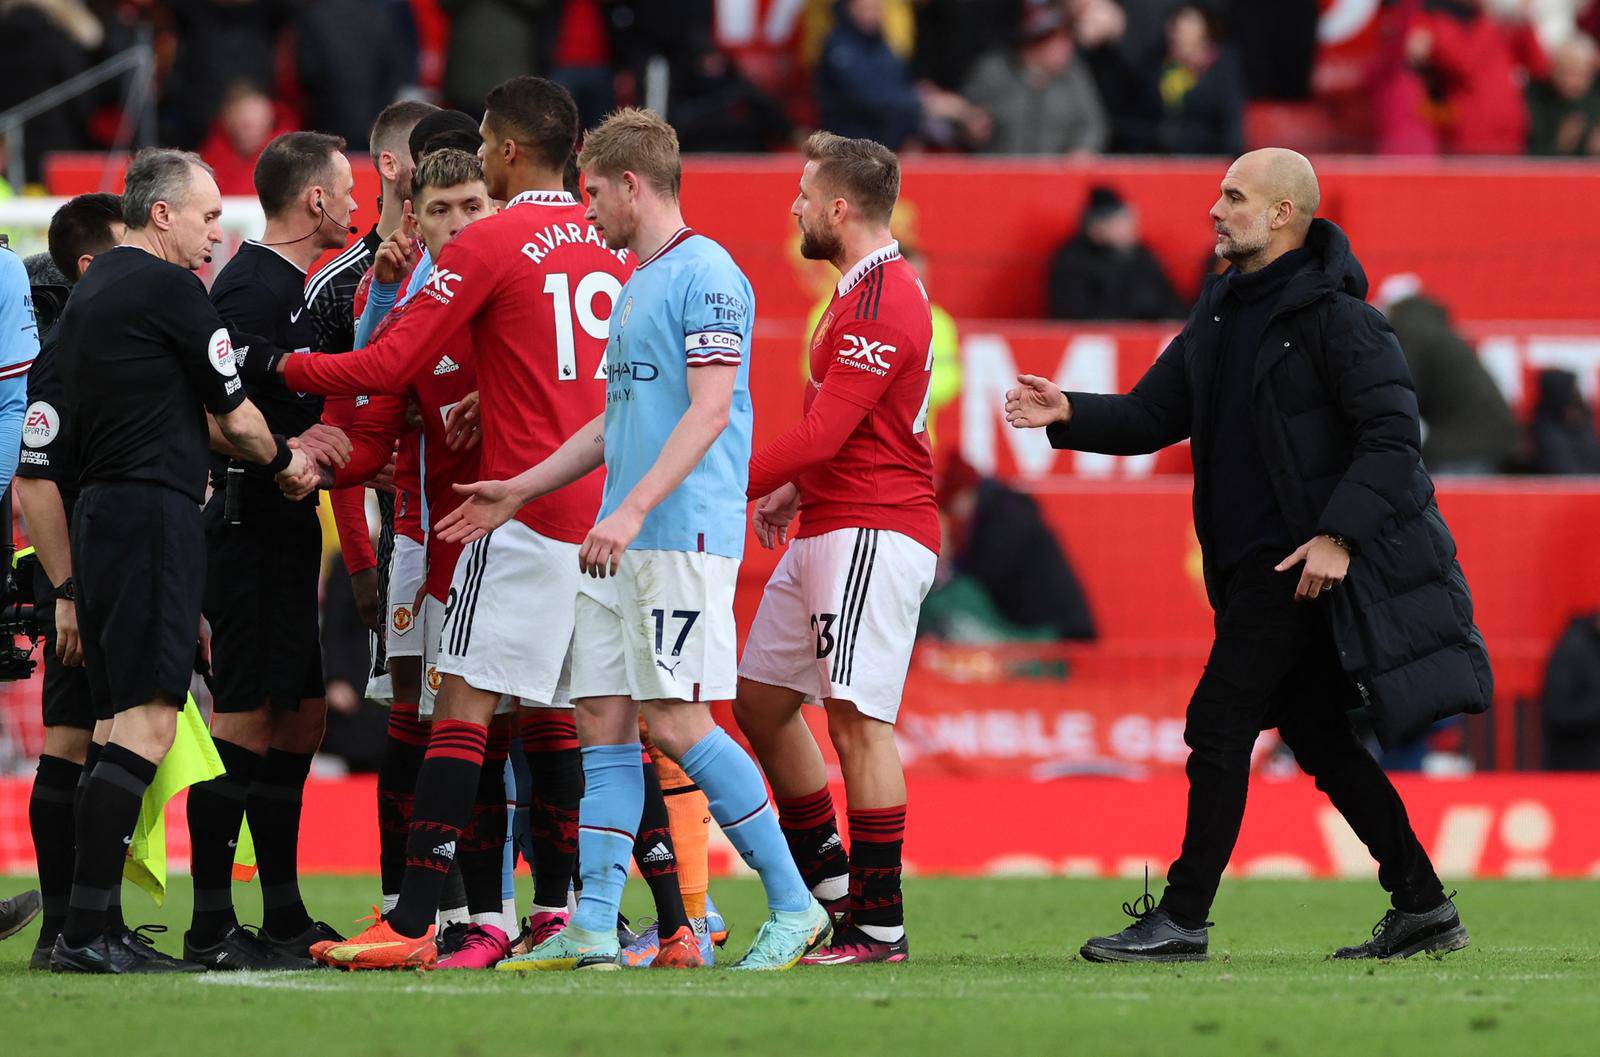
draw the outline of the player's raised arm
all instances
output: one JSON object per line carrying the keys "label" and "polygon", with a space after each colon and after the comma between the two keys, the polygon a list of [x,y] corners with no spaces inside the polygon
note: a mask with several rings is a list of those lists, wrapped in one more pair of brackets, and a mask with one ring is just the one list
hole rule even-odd
{"label": "player's raised arm", "polygon": [[301,353],[262,358],[245,366],[246,378],[276,374],[289,389],[333,395],[403,391],[412,378],[431,364],[430,353],[453,339],[469,322],[488,297],[495,282],[494,271],[472,247],[457,239],[444,249],[427,284],[363,350],[343,354]]}

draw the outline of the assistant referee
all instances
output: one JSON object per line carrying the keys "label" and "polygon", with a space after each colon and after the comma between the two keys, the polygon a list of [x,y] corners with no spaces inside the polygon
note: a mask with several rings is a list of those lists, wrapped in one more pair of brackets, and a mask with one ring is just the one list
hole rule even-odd
{"label": "assistant referee", "polygon": [[[212,737],[227,773],[190,787],[188,805],[195,906],[184,940],[184,959],[230,970],[308,968],[311,945],[343,937],[309,917],[299,889],[297,859],[303,788],[326,723],[318,602],[323,537],[314,493],[297,500],[286,497],[263,468],[219,458],[212,460],[212,495],[204,510],[208,573],[202,609],[212,630]],[[304,299],[307,269],[326,251],[345,245],[356,202],[343,138],[300,130],[275,137],[260,154],[253,180],[267,221],[260,240],[246,240],[212,283],[211,301],[227,325],[282,349],[314,349],[318,334]],[[321,434],[338,432],[319,423],[324,398],[274,386],[254,387],[246,380],[246,392],[273,432],[293,437],[313,455]],[[232,901],[232,866],[242,817],[247,817],[260,871],[263,917],[259,932],[241,927]]]}
{"label": "assistant referee", "polygon": [[123,202],[124,244],[99,255],[74,292],[60,324],[60,355],[68,415],[77,425],[76,450],[82,487],[70,530],[82,642],[97,710],[114,714],[110,735],[86,787],[76,821],[77,858],[66,920],[50,956],[53,971],[108,973],[193,971],[198,968],[106,931],[106,906],[117,883],[143,795],[171,744],[192,671],[204,583],[204,533],[199,505],[204,498],[213,415],[218,446],[267,468],[292,492],[306,492],[316,483],[313,462],[272,432],[242,391],[233,341],[195,273],[222,238],[220,193],[208,167],[195,154],[159,149],[140,152],[127,170]]}

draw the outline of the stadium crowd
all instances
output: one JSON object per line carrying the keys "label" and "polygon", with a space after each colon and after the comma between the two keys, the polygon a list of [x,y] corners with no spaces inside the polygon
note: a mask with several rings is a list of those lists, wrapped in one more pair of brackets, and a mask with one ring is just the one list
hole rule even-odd
{"label": "stadium crowd", "polygon": [[[277,130],[323,128],[360,150],[377,111],[398,97],[416,97],[466,110],[504,78],[532,70],[570,89],[588,128],[614,106],[648,102],[672,118],[686,151],[757,151],[799,144],[799,129],[827,126],[903,148],[1022,154],[1234,154],[1263,136],[1311,149],[1387,155],[1600,155],[1599,4],[1593,0],[1387,0],[1359,26],[1343,26],[1315,0],[926,0],[722,0],[8,0],[0,5],[0,111],[141,40],[153,41],[159,65],[159,141],[200,151],[218,171],[224,193],[248,193],[248,162]],[[114,83],[32,123],[26,149],[32,178],[48,151],[107,149],[119,128],[121,91]]]}

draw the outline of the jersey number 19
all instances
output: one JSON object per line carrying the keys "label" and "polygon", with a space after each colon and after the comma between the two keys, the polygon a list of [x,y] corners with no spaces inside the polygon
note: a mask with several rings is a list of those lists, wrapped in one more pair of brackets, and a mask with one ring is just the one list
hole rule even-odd
{"label": "jersey number 19", "polygon": [[[590,337],[604,342],[608,338],[610,312],[603,316],[595,311],[595,299],[603,294],[614,309],[623,284],[608,272],[596,271],[585,274],[573,291],[568,273],[550,273],[546,275],[543,292],[551,296],[555,328],[558,376],[561,382],[577,378],[575,323]],[[603,355],[593,379],[605,378]]]}

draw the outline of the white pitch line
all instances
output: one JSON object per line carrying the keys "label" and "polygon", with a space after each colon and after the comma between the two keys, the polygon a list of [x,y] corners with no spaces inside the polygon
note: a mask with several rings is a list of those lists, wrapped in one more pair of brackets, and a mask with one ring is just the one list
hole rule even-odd
{"label": "white pitch line", "polygon": [[[498,986],[463,986],[434,978],[363,991],[344,982],[326,979],[308,979],[306,973],[285,971],[212,974],[197,977],[195,983],[206,986],[239,987],[256,989],[379,995],[391,993],[500,998],[511,988]],[[1116,1001],[1149,1001],[1152,995],[1133,991],[1089,991],[1066,987],[1059,991],[1018,991],[999,982],[991,988],[974,988],[968,985],[950,989],[896,989],[853,993],[853,1001],[939,1000],[960,999],[976,1000],[1017,999],[1043,1000],[1077,998]],[[708,998],[748,999],[754,994],[749,984],[732,982],[731,988],[688,982],[676,985],[629,986],[621,982],[590,982],[551,973],[540,977],[537,986],[528,988],[532,993],[586,993],[601,997],[624,995],[632,997],[673,996]]]}

